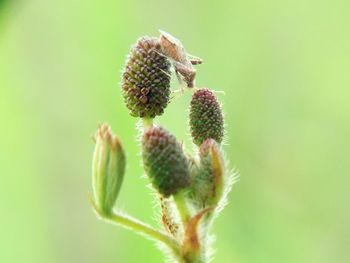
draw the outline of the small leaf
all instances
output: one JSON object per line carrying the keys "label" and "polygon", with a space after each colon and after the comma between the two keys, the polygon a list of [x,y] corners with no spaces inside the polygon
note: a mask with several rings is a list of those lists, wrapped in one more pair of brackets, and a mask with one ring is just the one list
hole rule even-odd
{"label": "small leaf", "polygon": [[201,257],[201,244],[199,239],[198,230],[198,226],[203,216],[214,209],[214,206],[210,206],[202,210],[189,220],[186,227],[184,240],[183,247],[183,256],[186,261],[184,262],[196,262],[198,261],[194,261],[200,257]]}

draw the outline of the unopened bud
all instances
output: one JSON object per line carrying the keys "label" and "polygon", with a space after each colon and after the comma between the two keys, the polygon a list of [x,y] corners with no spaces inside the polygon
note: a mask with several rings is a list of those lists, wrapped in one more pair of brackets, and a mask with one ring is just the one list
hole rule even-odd
{"label": "unopened bud", "polygon": [[221,153],[219,145],[212,139],[206,139],[202,144],[199,151],[200,163],[198,168],[193,179],[192,187],[191,198],[199,207],[206,207],[212,205],[217,205],[223,195],[224,187],[224,179],[225,169],[224,160]]}
{"label": "unopened bud", "polygon": [[175,137],[166,130],[161,127],[152,127],[145,131],[142,140],[142,154],[143,162],[146,173],[151,180],[152,184],[157,191],[166,197],[175,194],[180,190],[189,186],[190,184],[189,165],[182,148],[181,144],[177,141]]}
{"label": "unopened bud", "polygon": [[111,212],[121,188],[125,172],[126,160],[125,154],[122,146],[119,140],[112,132],[110,128],[107,124],[103,124],[98,129],[95,136],[96,145],[93,158],[92,175],[93,175],[92,180],[95,204],[98,210],[103,213],[108,214]]}
{"label": "unopened bud", "polygon": [[170,63],[166,57],[162,55],[159,40],[156,38],[144,36],[137,41],[136,45],[132,47],[122,76],[122,92],[126,106],[130,110],[130,114],[135,117],[140,117],[153,118],[163,113],[169,101],[170,91]]}
{"label": "unopened bud", "polygon": [[224,126],[223,115],[219,104],[215,96],[212,92],[207,89],[199,89],[193,94],[190,106],[190,125],[191,133],[193,141],[196,145],[200,146],[205,140],[210,138],[215,140],[216,142],[221,143],[224,135]]}

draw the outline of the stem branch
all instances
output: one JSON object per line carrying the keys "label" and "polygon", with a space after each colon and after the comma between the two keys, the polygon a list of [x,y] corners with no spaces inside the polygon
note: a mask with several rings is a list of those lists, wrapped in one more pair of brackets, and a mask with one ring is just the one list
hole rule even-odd
{"label": "stem branch", "polygon": [[123,215],[118,213],[114,213],[103,218],[111,223],[115,223],[123,226],[136,232],[144,235],[149,238],[154,240],[159,241],[167,245],[171,248],[173,249],[177,249],[178,248],[178,244],[177,243],[174,239],[167,235],[138,220],[129,216]]}

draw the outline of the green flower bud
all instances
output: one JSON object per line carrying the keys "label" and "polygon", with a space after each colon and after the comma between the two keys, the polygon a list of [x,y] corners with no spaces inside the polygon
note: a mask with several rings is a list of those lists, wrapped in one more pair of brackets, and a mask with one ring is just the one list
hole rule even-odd
{"label": "green flower bud", "polygon": [[118,138],[112,134],[110,127],[106,124],[102,124],[98,129],[95,136],[96,143],[93,158],[92,175],[92,181],[95,205],[100,212],[107,214],[111,212],[115,203],[123,181],[126,163],[126,157],[122,146]]}
{"label": "green flower bud", "polygon": [[221,143],[224,135],[224,126],[223,115],[219,104],[216,98],[212,92],[207,89],[199,89],[193,94],[192,99],[190,105],[190,128],[192,137],[195,144],[199,146],[207,139],[210,138],[214,139],[216,142]]}
{"label": "green flower bud", "polygon": [[166,130],[160,127],[152,127],[145,131],[142,140],[142,155],[144,166],[146,173],[151,180],[152,184],[157,191],[166,197],[177,193],[181,189],[188,187],[190,184],[189,165],[182,148],[181,144],[177,141],[175,137]]}
{"label": "green flower bud", "polygon": [[207,207],[213,205],[217,205],[223,195],[224,189],[224,177],[225,171],[224,160],[221,153],[220,148],[216,141],[212,139],[207,139],[201,144],[199,151],[200,163],[193,179],[191,192],[190,195],[191,198],[197,206],[202,208]]}
{"label": "green flower bud", "polygon": [[130,114],[135,117],[140,117],[153,118],[156,116],[161,115],[169,102],[170,90],[170,63],[166,57],[162,55],[159,40],[156,38],[144,36],[137,41],[136,45],[132,47],[122,76],[122,93],[127,107],[130,111]]}

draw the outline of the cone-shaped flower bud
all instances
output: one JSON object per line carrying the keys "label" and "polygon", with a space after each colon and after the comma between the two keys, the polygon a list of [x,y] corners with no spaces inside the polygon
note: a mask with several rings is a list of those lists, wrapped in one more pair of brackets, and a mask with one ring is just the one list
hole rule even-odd
{"label": "cone-shaped flower bud", "polygon": [[130,114],[135,117],[142,117],[153,118],[156,116],[161,115],[169,102],[170,90],[170,63],[166,57],[162,55],[159,40],[156,38],[144,36],[137,41],[136,45],[132,47],[126,63],[125,69],[122,76],[122,93],[127,107],[130,111]]}
{"label": "cone-shaped flower bud", "polygon": [[126,163],[126,157],[122,146],[118,138],[112,134],[110,127],[106,124],[102,124],[98,129],[95,136],[96,143],[93,157],[92,176],[92,180],[94,196],[95,206],[101,213],[108,214],[111,212],[115,203],[123,181]]}
{"label": "cone-shaped flower bud", "polygon": [[146,173],[151,180],[152,184],[157,191],[166,197],[170,195],[175,194],[181,189],[188,187],[190,183],[189,167],[188,162],[184,154],[181,144],[177,141],[175,137],[166,130],[161,127],[152,127],[145,131],[142,140],[142,155],[144,166]]}
{"label": "cone-shaped flower bud", "polygon": [[192,99],[190,105],[190,117],[189,115],[191,133],[194,143],[199,146],[207,139],[210,138],[214,139],[216,142],[221,143],[224,135],[224,128],[223,115],[219,104],[215,96],[212,92],[207,89],[199,89],[193,94]]}
{"label": "cone-shaped flower bud", "polygon": [[192,186],[191,198],[197,206],[202,208],[207,207],[213,205],[217,205],[223,195],[224,189],[224,179],[225,169],[224,160],[221,153],[219,145],[212,139],[206,139],[202,144],[199,151],[200,163],[198,168],[193,179]]}

